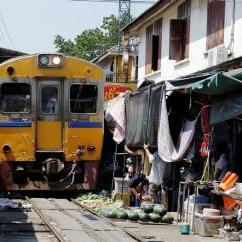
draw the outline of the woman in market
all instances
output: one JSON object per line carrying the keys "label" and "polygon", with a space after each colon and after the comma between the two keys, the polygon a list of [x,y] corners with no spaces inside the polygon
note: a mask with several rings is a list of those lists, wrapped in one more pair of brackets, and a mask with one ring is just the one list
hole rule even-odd
{"label": "woman in market", "polygon": [[165,162],[159,157],[157,149],[153,154],[149,151],[149,146],[145,144],[144,149],[146,153],[150,163],[152,164],[151,169],[151,171],[149,177],[149,194],[151,197],[151,202],[154,203],[157,201],[158,193],[161,189],[162,196],[161,200],[166,207],[167,209],[168,205],[168,200],[167,187],[168,181],[170,174],[171,168],[171,164],[167,162]]}
{"label": "woman in market", "polygon": [[149,184],[149,183],[145,175],[146,174],[138,173],[138,174],[134,176],[135,177],[131,179],[129,186],[132,194],[134,198],[135,207],[140,206],[140,201],[141,203],[142,196],[144,192],[144,186]]}

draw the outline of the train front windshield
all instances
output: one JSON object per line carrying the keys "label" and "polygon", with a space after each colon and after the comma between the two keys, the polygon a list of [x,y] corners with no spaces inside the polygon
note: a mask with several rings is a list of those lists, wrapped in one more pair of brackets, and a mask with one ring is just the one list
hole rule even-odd
{"label": "train front windshield", "polygon": [[70,88],[70,112],[73,113],[96,113],[97,111],[97,103],[98,91],[97,86],[93,85],[73,84]]}
{"label": "train front windshield", "polygon": [[25,83],[5,83],[1,85],[1,111],[4,113],[26,113],[30,112],[31,108],[31,87],[29,84]]}

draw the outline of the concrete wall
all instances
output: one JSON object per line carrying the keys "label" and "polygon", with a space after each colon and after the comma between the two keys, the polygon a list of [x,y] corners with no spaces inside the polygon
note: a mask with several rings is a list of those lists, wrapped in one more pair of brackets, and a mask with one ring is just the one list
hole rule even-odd
{"label": "concrete wall", "polygon": [[[207,0],[191,0],[191,11],[190,34],[189,58],[179,62],[173,60],[169,60],[169,47],[170,25],[170,19],[177,19],[177,7],[184,1],[182,0],[178,1],[161,14],[153,19],[139,30],[140,45],[139,46],[139,85],[144,79],[153,80],[156,82],[172,79],[198,71],[209,67],[208,62],[208,53],[206,50],[207,16]],[[162,35],[161,65],[161,69],[162,70],[145,75],[145,67],[146,27],[148,26],[161,17],[163,18]],[[234,45],[233,54],[229,59],[242,56],[242,4],[236,1],[236,5],[235,24]],[[232,12],[233,0],[229,1],[226,1],[225,12],[224,46],[226,49],[229,45],[231,40],[230,34],[231,32]]]}

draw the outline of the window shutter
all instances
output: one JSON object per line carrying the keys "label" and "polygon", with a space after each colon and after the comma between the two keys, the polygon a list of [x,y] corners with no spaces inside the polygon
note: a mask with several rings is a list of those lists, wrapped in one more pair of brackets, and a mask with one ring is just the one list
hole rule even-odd
{"label": "window shutter", "polygon": [[186,26],[186,20],[183,20],[174,19],[170,20],[170,41],[169,54],[169,58],[175,60],[180,60],[184,59],[184,52],[185,54],[184,46],[185,48],[184,42]]}
{"label": "window shutter", "polygon": [[155,35],[159,36],[158,37],[158,62],[157,69],[160,70],[161,68],[161,53],[162,49],[161,51],[162,43],[162,19],[160,19],[156,21],[155,24]]}
{"label": "window shutter", "polygon": [[225,1],[223,0],[208,0],[207,19],[207,49],[210,49],[217,46],[222,44],[224,41],[224,28],[225,8]]}
{"label": "window shutter", "polygon": [[153,25],[151,25],[146,28],[146,56],[145,73],[147,74],[151,72],[152,55],[152,37],[153,29]]}
{"label": "window shutter", "polygon": [[155,72],[158,68],[158,61],[159,45],[159,36],[157,35],[153,35],[152,38],[152,70],[155,70]]}
{"label": "window shutter", "polygon": [[190,36],[190,17],[188,17],[184,20],[185,24],[184,22],[184,29],[185,27],[184,31],[185,33],[184,32],[185,36],[185,51],[184,55],[186,55],[183,57],[188,58],[189,58],[189,52]]}

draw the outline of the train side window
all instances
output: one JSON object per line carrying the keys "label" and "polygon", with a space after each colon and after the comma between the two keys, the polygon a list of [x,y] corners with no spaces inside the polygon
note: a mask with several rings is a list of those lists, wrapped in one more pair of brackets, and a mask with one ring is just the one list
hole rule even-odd
{"label": "train side window", "polygon": [[98,90],[97,86],[93,85],[79,84],[72,84],[70,88],[70,112],[73,113],[96,113],[97,111],[97,104]]}
{"label": "train side window", "polygon": [[25,83],[3,83],[1,86],[1,111],[5,113],[29,113],[31,109],[31,87],[29,84]]}
{"label": "train side window", "polygon": [[58,113],[59,109],[58,104],[58,91],[57,87],[53,86],[44,86],[46,87],[42,87],[41,92],[41,112],[45,114],[54,114]]}

